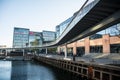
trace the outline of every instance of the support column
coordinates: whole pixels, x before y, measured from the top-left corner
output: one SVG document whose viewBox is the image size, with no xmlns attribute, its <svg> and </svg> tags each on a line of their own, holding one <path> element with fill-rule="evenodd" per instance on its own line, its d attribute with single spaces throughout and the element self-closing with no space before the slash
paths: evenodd
<svg viewBox="0 0 120 80">
<path fill-rule="evenodd" d="M 24 48 L 23 51 L 23 58 L 25 54 Z"/>
<path fill-rule="evenodd" d="M 65 55 L 64 58 L 67 58 L 67 44 L 65 44 L 65 52 L 64 50 Z"/>
<path fill-rule="evenodd" d="M 6 48 L 6 52 L 5 56 L 7 56 L 7 50 Z"/>
<path fill-rule="evenodd" d="M 89 54 L 90 52 L 90 41 L 88 36 L 86 39 L 85 37 L 85 54 Z"/>
<path fill-rule="evenodd" d="M 108 34 L 104 35 L 103 36 L 102 40 L 103 44 L 103 53 L 110 53 L 110 38 Z"/>
<path fill-rule="evenodd" d="M 58 46 L 57 48 L 57 52 L 59 55 L 61 51 L 60 50 L 60 46 Z"/>
<path fill-rule="evenodd" d="M 72 43 L 74 44 L 73 47 L 73 55 L 76 55 L 77 53 L 76 49 L 77 51 L 77 42 Z"/>
<path fill-rule="evenodd" d="M 35 51 L 34 53 L 36 54 L 38 52 Z"/>
<path fill-rule="evenodd" d="M 48 54 L 47 49 L 46 47 L 46 56 Z"/>
<path fill-rule="evenodd" d="M 2 48 L 0 51 L 0 54 L 2 54 Z"/>
</svg>

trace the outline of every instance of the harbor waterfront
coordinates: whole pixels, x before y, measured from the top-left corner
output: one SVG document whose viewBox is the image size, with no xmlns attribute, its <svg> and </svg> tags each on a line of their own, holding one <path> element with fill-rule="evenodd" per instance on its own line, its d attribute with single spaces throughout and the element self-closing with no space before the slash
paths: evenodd
<svg viewBox="0 0 120 80">
<path fill-rule="evenodd" d="M 41 0 L 32 0 L 31 6 L 27 6 L 31 0 L 27 1 L 25 6 L 24 0 L 20 0 L 20 2 L 14 3 L 15 0 L 10 0 L 10 3 L 8 1 L 0 0 L 0 11 L 4 11 L 1 15 L 0 22 L 5 24 L 9 27 L 8 28 L 2 25 L 1 33 L 0 50 L 0 80 L 120 80 L 120 0 L 84 0 L 84 3 L 80 6 L 79 4 L 79 10 L 75 11 L 71 16 L 67 18 L 59 24 L 58 23 L 53 27 L 57 30 L 53 31 L 51 24 L 55 24 L 52 22 L 57 22 L 57 17 L 62 18 L 59 14 L 55 13 L 58 11 L 52 9 L 52 4 L 58 10 L 61 15 L 64 11 L 64 9 L 72 0 L 70 0 L 65 3 L 66 0 L 62 1 L 62 3 L 58 2 L 60 5 L 59 7 L 57 3 L 50 4 L 57 1 L 55 0 L 50 2 L 45 1 L 45 9 L 39 9 L 43 6 L 43 2 L 41 5 Z M 33 16 L 37 15 L 37 20 L 28 14 L 34 12 Z M 43 26 L 45 30 L 42 29 L 42 23 L 46 24 L 51 30 L 46 28 L 46 26 Z M 43 19 L 33 25 L 30 23 L 37 22 L 38 18 Z M 15 17 L 15 20 L 10 19 L 3 19 L 10 16 L 11 18 Z M 32 22 L 28 22 L 25 26 L 24 20 L 28 21 L 32 19 Z M 73 3 L 76 2 L 77 4 L 77 1 L 73 1 L 70 6 L 72 11 Z M 9 10 L 11 4 L 14 6 L 15 10 L 13 9 Z M 29 26 L 35 27 L 33 28 L 38 27 L 37 32 Z M 13 12 L 12 15 L 7 15 L 3 16 L 2 14 L 6 14 L 6 13 L 10 14 L 10 12 Z M 17 25 L 17 19 L 23 25 Z M 30 12 L 26 12 L 27 14 L 23 16 L 26 10 L 30 10 Z M 21 17 L 21 20 L 15 16 L 15 14 Z M 12 42 L 10 34 L 12 33 L 13 38 Z M 40 14 L 46 10 L 45 15 Z M 14 25 L 13 33 L 8 31 L 13 31 L 11 29 Z M 11 25 L 7 25 L 8 20 Z M 51 15 L 52 13 L 55 18 L 54 19 Z M 46 8 L 49 4 L 51 7 Z M 64 7 L 61 4 L 65 4 L 65 7 Z M 68 8 L 68 13 L 71 13 Z M 83 1 L 79 0 L 81 4 Z M 27 16 L 28 20 L 24 17 Z M 48 17 L 47 16 L 51 16 L 51 19 Z M 27 7 L 29 9 L 23 9 Z M 60 8 L 63 7 L 60 12 Z M 57 14 L 57 16 L 53 14 L 53 13 Z M 51 22 L 50 23 L 49 25 L 47 22 Z M 38 9 L 36 12 L 36 7 Z M 39 13 L 40 15 L 35 14 Z M 11 1 L 13 1 L 13 5 L 12 3 Z M 19 13 L 23 15 L 19 15 Z M 39 6 L 35 5 L 38 4 Z M 8 12 L 5 11 L 8 10 Z M 9 43 L 9 45 L 6 44 Z"/>
<path fill-rule="evenodd" d="M 70 74 L 66 73 L 68 72 L 58 70 L 57 68 L 53 68 L 49 66 L 45 66 L 44 64 L 41 64 L 37 62 L 33 61 L 0 61 L 0 80 L 65 80 L 67 79 L 72 80 L 71 76 L 69 76 Z"/>
</svg>

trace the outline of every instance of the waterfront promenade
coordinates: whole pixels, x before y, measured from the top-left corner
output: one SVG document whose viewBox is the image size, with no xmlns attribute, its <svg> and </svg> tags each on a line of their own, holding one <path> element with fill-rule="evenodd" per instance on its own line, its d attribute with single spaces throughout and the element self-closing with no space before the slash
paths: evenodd
<svg viewBox="0 0 120 80">
<path fill-rule="evenodd" d="M 120 65 L 120 54 L 112 53 L 114 54 L 108 54 L 96 53 L 98 54 L 94 53 L 89 53 L 91 54 L 84 55 L 81 57 L 77 56 L 75 57 L 75 61 L 79 62 L 80 61 L 87 63 L 92 63 L 104 65 L 106 64 L 119 65 Z M 67 60 L 73 60 L 73 57 L 71 56 L 67 56 L 69 57 L 65 58 L 64 55 L 60 55 L 56 54 L 57 55 L 47 54 L 39 54 L 39 56 L 41 56 L 49 58 L 59 59 L 64 60 L 64 59 Z"/>
<path fill-rule="evenodd" d="M 106 57 L 106 58 L 101 55 L 102 57 L 100 58 L 99 59 L 97 55 L 95 59 L 95 55 L 96 54 L 94 54 L 81 57 L 76 57 L 76 58 L 75 62 L 72 58 L 73 57 L 70 57 L 64 58 L 64 56 L 50 55 L 47 54 L 47 55 L 40 54 L 39 57 L 37 54 L 34 59 L 39 62 L 42 63 L 44 63 L 50 65 L 54 67 L 59 68 L 68 72 L 77 75 L 75 76 L 80 76 L 84 79 L 81 80 L 120 80 L 120 69 L 119 64 L 120 60 L 116 59 L 118 58 L 114 59 L 115 56 L 112 57 L 112 55 L 111 55 L 107 56 Z M 110 60 L 110 56 L 111 56 L 111 58 Z M 89 61 L 86 60 L 88 59 Z M 94 55 L 94 57 L 92 56 Z M 100 55 L 98 56 L 100 57 Z M 90 57 L 91 56 L 93 57 Z"/>
</svg>

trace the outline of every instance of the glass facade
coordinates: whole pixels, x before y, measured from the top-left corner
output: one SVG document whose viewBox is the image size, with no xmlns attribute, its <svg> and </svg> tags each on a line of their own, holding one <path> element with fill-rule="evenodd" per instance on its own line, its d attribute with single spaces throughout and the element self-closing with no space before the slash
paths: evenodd
<svg viewBox="0 0 120 80">
<path fill-rule="evenodd" d="M 14 32 L 13 36 L 14 34 L 13 39 L 13 47 L 15 48 L 19 48 L 26 47 L 26 43 L 27 45 L 29 41 L 29 29 L 21 28 L 16 28 L 15 26 L 14 31 Z"/>
<path fill-rule="evenodd" d="M 56 27 L 56 38 L 57 38 L 63 33 L 65 29 L 71 21 L 73 18 L 73 16 L 69 18 L 57 26 Z"/>
<path fill-rule="evenodd" d="M 54 41 L 56 37 L 55 32 L 49 31 L 44 31 L 42 32 L 43 38 L 43 42 L 49 42 Z"/>
<path fill-rule="evenodd" d="M 102 35 L 109 34 L 111 36 L 120 36 L 120 23 L 116 24 L 108 28 L 98 32 L 97 33 L 90 36 L 90 39 L 93 39 L 102 38 Z"/>
<path fill-rule="evenodd" d="M 69 29 L 72 29 L 72 27 L 74 27 L 75 24 L 78 23 L 79 20 L 82 19 L 92 9 L 92 7 L 94 7 L 96 3 L 98 2 L 98 0 L 96 0 L 92 2 L 85 6 L 81 11 L 78 11 L 74 13 L 74 15 L 66 20 L 57 26 L 56 26 L 56 35 L 58 39 L 59 36 L 61 36 L 61 34 L 63 33 L 66 28 L 69 30 Z M 69 24 L 69 29 L 67 28 L 68 24 Z M 71 21 L 72 21 L 72 22 Z M 70 22 L 71 22 L 71 23 Z M 69 23 L 70 23 L 70 24 Z"/>
<path fill-rule="evenodd" d="M 29 34 L 29 45 L 30 47 L 34 47 L 38 46 L 36 47 L 42 46 L 42 41 L 43 41 L 42 37 L 42 33 L 40 32 L 36 32 L 30 31 Z"/>
<path fill-rule="evenodd" d="M 62 34 L 65 29 L 71 21 L 73 18 L 74 17 L 71 17 L 69 18 L 63 22 L 59 25 L 60 27 L 60 36 Z"/>
<path fill-rule="evenodd" d="M 111 36 L 120 38 L 120 23 L 116 24 L 110 27 L 98 32 L 97 33 L 90 36 L 89 38 L 91 39 L 95 39 L 102 38 L 103 35 L 108 34 L 111 38 Z M 113 44 L 114 43 L 110 44 L 110 53 L 120 53 L 120 43 L 115 43 Z M 103 48 L 102 45 L 97 46 L 99 45 L 95 46 L 90 46 L 90 53 L 102 53 Z"/>
<path fill-rule="evenodd" d="M 85 47 L 77 47 L 76 53 L 77 51 L 77 56 L 81 56 L 85 54 Z"/>
<path fill-rule="evenodd" d="M 30 31 L 29 29 L 23 28 L 19 28 L 15 27 L 14 29 L 13 44 L 13 48 L 17 48 L 30 47 L 41 47 L 43 43 L 45 43 L 53 41 L 56 39 L 56 35 L 55 32 L 49 31 L 38 32 Z"/>
<path fill-rule="evenodd" d="M 60 25 L 56 26 L 56 37 L 57 39 L 60 35 L 60 26 L 58 26 Z"/>
</svg>

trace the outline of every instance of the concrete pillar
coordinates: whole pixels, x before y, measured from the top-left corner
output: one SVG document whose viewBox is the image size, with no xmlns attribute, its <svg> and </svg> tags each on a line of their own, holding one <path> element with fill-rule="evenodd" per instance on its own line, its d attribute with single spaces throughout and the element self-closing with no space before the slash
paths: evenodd
<svg viewBox="0 0 120 80">
<path fill-rule="evenodd" d="M 57 49 L 57 53 L 60 54 L 60 46 L 58 46 Z"/>
<path fill-rule="evenodd" d="M 85 54 L 89 54 L 90 52 L 90 41 L 88 36 L 86 39 L 85 37 Z"/>
<path fill-rule="evenodd" d="M 46 47 L 46 54 L 48 54 L 47 49 Z"/>
<path fill-rule="evenodd" d="M 23 56 L 25 56 L 25 52 L 23 48 Z"/>
<path fill-rule="evenodd" d="M 35 55 L 37 55 L 36 49 L 34 52 Z"/>
<path fill-rule="evenodd" d="M 7 50 L 6 48 L 6 52 L 5 56 L 7 56 Z"/>
<path fill-rule="evenodd" d="M 65 48 L 64 52 L 65 54 L 64 58 L 67 58 L 67 44 L 65 44 Z"/>
<path fill-rule="evenodd" d="M 110 38 L 108 34 L 104 35 L 103 35 L 102 39 L 103 49 L 103 53 L 110 53 Z"/>
<path fill-rule="evenodd" d="M 2 53 L 2 48 L 0 51 L 1 55 Z"/>
<path fill-rule="evenodd" d="M 76 55 L 77 53 L 76 49 L 77 51 L 77 42 L 74 42 L 73 45 L 73 55 Z"/>
</svg>

